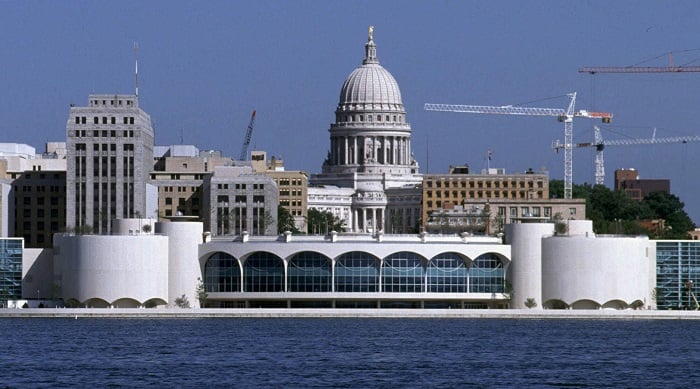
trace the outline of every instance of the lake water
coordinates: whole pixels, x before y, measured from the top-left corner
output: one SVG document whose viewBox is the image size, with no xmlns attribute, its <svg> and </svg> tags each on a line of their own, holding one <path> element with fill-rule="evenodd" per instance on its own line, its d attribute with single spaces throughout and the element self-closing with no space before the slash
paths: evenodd
<svg viewBox="0 0 700 389">
<path fill-rule="evenodd" d="M 358 319 L 336 318 L 300 319 L 28 319 L 1 319 L 0 358 L 0 386 L 63 387 L 145 386 L 190 387 L 494 387 L 690 387 L 700 385 L 700 323 L 696 321 L 672 320 L 510 320 L 482 319 Z"/>
</svg>

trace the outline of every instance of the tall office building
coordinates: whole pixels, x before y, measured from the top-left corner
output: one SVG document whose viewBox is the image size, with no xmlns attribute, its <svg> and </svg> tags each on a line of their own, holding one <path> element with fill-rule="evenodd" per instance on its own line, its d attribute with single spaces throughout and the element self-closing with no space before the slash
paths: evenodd
<svg viewBox="0 0 700 389">
<path fill-rule="evenodd" d="M 154 132 L 151 123 L 150 116 L 139 107 L 137 95 L 90 95 L 87 107 L 71 107 L 66 129 L 67 149 L 67 227 L 79 231 L 109 234 L 113 219 L 146 216 L 146 183 L 153 165 Z"/>
</svg>

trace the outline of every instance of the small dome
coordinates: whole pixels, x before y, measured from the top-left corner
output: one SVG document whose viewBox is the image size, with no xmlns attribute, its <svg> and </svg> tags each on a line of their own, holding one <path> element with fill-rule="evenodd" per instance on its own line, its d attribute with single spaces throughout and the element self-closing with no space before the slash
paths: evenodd
<svg viewBox="0 0 700 389">
<path fill-rule="evenodd" d="M 369 41 L 365 44 L 365 58 L 362 65 L 354 70 L 345 80 L 340 93 L 338 111 L 374 109 L 383 110 L 399 110 L 403 111 L 403 107 L 400 90 L 396 81 L 389 71 L 381 66 L 376 57 L 376 46 L 370 33 Z"/>
</svg>

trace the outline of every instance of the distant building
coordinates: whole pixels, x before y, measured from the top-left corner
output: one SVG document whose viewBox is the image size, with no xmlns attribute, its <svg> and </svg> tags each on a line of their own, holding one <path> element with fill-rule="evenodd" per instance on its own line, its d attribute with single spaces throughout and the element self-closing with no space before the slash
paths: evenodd
<svg viewBox="0 0 700 389">
<path fill-rule="evenodd" d="M 251 167 L 219 166 L 214 168 L 214 174 L 205 176 L 203 196 L 205 203 L 205 209 L 209 210 L 209 215 L 204 216 L 204 228 L 214 236 L 227 235 L 277 235 L 277 225 L 278 189 L 273 179 L 259 173 L 253 173 Z"/>
<path fill-rule="evenodd" d="M 53 234 L 66 229 L 66 173 L 65 142 L 51 142 L 46 144 L 46 152 L 36 154 L 32 146 L 6 143 L 0 145 L 0 185 L 3 189 L 0 193 L 0 236 L 23 237 L 25 247 L 34 248 L 51 247 Z"/>
<path fill-rule="evenodd" d="M 89 95 L 88 107 L 71 106 L 66 128 L 67 148 L 67 201 L 68 227 L 85 231 L 89 229 L 97 233 L 109 233 L 112 220 L 147 214 L 147 181 L 153 165 L 154 132 L 149 115 L 139 107 L 137 95 L 104 95 Z"/>
<path fill-rule="evenodd" d="M 638 171 L 634 169 L 617 169 L 615 172 L 615 190 L 621 190 L 630 198 L 637 201 L 641 201 L 649 193 L 661 191 L 661 192 L 670 193 L 670 179 L 640 179 L 639 176 Z"/>
<path fill-rule="evenodd" d="M 154 151 L 154 169 L 150 174 L 151 182 L 157 187 L 158 195 L 158 219 L 163 221 L 172 216 L 181 215 L 198 217 L 202 219 L 209 216 L 209 210 L 204 208 L 203 191 L 203 186 L 206 176 L 213 174 L 214 168 L 218 166 L 230 166 L 233 162 L 231 158 L 221 157 L 219 152 L 201 152 L 193 145 L 175 145 L 173 146 L 155 146 Z"/>
<path fill-rule="evenodd" d="M 548 219 L 585 219 L 585 199 L 549 199 L 549 178 L 547 173 L 536 173 L 530 170 L 524 173 L 506 174 L 504 169 L 487 169 L 478 174 L 470 173 L 467 166 L 451 166 L 449 173 L 424 175 L 422 189 L 422 227 L 428 231 L 490 233 L 502 232 L 504 225 L 510 223 L 517 218 L 528 217 L 542 217 Z"/>
</svg>

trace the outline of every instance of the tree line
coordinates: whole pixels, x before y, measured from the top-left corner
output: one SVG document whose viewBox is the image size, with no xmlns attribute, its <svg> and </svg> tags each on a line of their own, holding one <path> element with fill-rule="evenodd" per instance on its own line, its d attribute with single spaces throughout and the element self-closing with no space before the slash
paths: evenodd
<svg viewBox="0 0 700 389">
<path fill-rule="evenodd" d="M 675 195 L 661 191 L 648 194 L 640 201 L 636 201 L 628 197 L 623 191 L 610 189 L 602 185 L 591 185 L 586 183 L 582 185 L 573 184 L 572 193 L 572 198 L 586 198 L 586 217 L 593 222 L 593 230 L 599 234 L 628 234 L 647 235 L 651 238 L 660 239 L 688 239 L 688 232 L 694 229 L 695 225 L 684 209 L 684 203 Z M 549 188 L 551 198 L 564 198 L 564 180 L 551 180 Z M 650 229 L 644 226 L 644 222 L 653 220 L 662 220 L 657 229 Z"/>
</svg>

